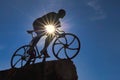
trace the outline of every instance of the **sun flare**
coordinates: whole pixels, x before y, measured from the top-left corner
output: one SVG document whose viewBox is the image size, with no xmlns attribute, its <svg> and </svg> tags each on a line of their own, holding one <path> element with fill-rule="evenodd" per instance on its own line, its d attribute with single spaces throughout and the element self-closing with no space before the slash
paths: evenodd
<svg viewBox="0 0 120 80">
<path fill-rule="evenodd" d="M 50 34 L 54 33 L 55 31 L 55 26 L 53 25 L 46 25 L 45 28 L 46 28 L 46 32 Z"/>
</svg>

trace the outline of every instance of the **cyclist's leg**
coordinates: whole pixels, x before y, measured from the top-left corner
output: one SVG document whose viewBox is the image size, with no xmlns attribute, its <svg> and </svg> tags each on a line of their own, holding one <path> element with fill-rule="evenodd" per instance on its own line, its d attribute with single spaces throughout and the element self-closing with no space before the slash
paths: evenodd
<svg viewBox="0 0 120 80">
<path fill-rule="evenodd" d="M 31 46 L 27 53 L 30 54 L 30 57 L 27 62 L 26 65 L 29 65 L 31 61 L 31 59 L 35 57 L 34 51 L 32 50 L 34 50 L 34 46 L 38 43 L 39 39 L 43 36 L 37 36 L 35 37 L 31 40 L 30 45 Z"/>
<path fill-rule="evenodd" d="M 31 40 L 30 45 L 31 46 L 29 50 L 28 51 L 28 52 L 31 56 L 32 58 L 32 54 L 34 57 L 34 54 L 32 53 L 34 49 L 34 45 L 35 47 L 36 45 L 42 36 L 43 35 L 39 35 L 35 37 Z"/>
<path fill-rule="evenodd" d="M 33 48 L 38 42 L 42 36 L 37 36 L 33 38 L 30 43 L 30 44 Z"/>
<path fill-rule="evenodd" d="M 45 43 L 43 49 L 41 50 L 41 54 L 42 52 L 45 56 L 46 57 L 50 57 L 47 52 L 47 49 L 50 44 L 54 38 L 56 36 L 50 35 L 49 34 L 45 40 Z"/>
</svg>

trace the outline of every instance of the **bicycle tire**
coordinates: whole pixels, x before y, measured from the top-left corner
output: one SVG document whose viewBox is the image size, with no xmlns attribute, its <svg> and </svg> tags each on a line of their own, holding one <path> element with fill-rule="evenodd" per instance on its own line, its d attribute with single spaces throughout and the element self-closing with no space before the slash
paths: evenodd
<svg viewBox="0 0 120 80">
<path fill-rule="evenodd" d="M 63 33 L 65 34 L 61 34 L 58 38 L 57 37 L 53 43 L 52 48 L 53 55 L 58 59 L 72 59 L 77 56 L 80 51 L 80 48 L 81 46 L 79 38 L 74 34 L 70 33 Z M 70 48 L 72 44 L 72 46 L 78 45 L 77 46 L 76 48 Z M 71 54 L 72 50 L 76 50 L 77 51 L 73 54 L 74 53 Z M 72 38 L 73 36 L 73 40 L 70 41 L 72 42 L 69 42 L 70 40 L 69 41 L 70 37 Z M 70 49 L 71 51 L 68 51 L 67 53 L 67 49 Z M 76 44 L 73 42 L 76 41 Z M 58 45 L 62 45 L 60 47 Z M 56 46 L 58 46 L 57 49 Z M 60 48 L 58 49 L 57 50 L 58 47 Z M 69 39 L 68 37 L 69 35 Z M 60 53 L 61 51 L 61 55 Z"/>
<path fill-rule="evenodd" d="M 17 50 L 14 52 L 14 54 L 12 55 L 12 57 L 11 57 L 11 66 L 12 68 L 21 68 L 21 67 L 24 67 L 26 64 L 27 63 L 27 58 L 30 58 L 30 56 L 27 54 L 26 53 L 28 49 L 31 47 L 30 45 L 25 45 L 18 48 Z M 35 62 L 36 58 L 31 59 L 31 61 L 32 63 L 29 64 L 33 64 Z M 35 49 L 33 50 L 36 57 L 36 52 Z M 17 60 L 14 64 L 14 60 Z M 20 64 L 18 62 L 20 61 Z M 18 58 L 17 57 L 18 56 Z M 19 58 L 19 57 L 21 57 Z M 24 59 L 23 59 L 24 58 Z M 17 59 L 18 59 L 18 60 Z M 26 60 L 26 61 L 25 61 Z M 24 62 L 23 62 L 24 61 Z M 18 64 L 17 64 L 18 63 Z"/>
</svg>

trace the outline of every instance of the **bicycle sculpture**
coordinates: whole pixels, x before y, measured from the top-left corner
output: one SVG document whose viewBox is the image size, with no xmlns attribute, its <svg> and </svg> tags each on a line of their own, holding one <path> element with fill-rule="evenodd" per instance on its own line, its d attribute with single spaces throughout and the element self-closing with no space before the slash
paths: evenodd
<svg viewBox="0 0 120 80">
<path fill-rule="evenodd" d="M 80 41 L 78 37 L 74 34 L 70 33 L 65 33 L 62 29 L 61 31 L 58 27 L 54 32 L 55 38 L 53 41 L 52 46 L 52 51 L 54 56 L 58 59 L 72 59 L 79 53 L 80 49 Z M 14 68 L 20 68 L 24 66 L 26 65 L 24 64 L 26 64 L 28 60 L 30 60 L 30 64 L 34 64 L 36 59 L 37 58 L 44 59 L 44 55 L 40 53 L 39 52 L 38 48 L 39 47 L 35 46 L 33 51 L 34 57 L 32 56 L 27 52 L 31 46 L 28 44 L 29 45 L 24 45 L 17 49 L 12 56 L 11 61 L 11 67 Z M 34 38 L 33 33 L 35 32 L 31 30 L 27 31 L 27 32 L 32 35 L 32 38 Z"/>
</svg>

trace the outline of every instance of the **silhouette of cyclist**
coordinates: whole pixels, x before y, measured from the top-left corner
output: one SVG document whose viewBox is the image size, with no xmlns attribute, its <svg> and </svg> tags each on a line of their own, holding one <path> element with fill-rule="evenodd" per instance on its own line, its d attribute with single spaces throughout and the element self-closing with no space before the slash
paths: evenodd
<svg viewBox="0 0 120 80">
<path fill-rule="evenodd" d="M 29 49 L 32 50 L 34 47 L 38 42 L 42 36 L 46 35 L 45 25 L 50 25 L 51 24 L 55 25 L 55 28 L 57 28 L 61 27 L 61 24 L 59 19 L 64 17 L 66 13 L 64 9 L 61 9 L 57 12 L 59 13 L 51 12 L 41 17 L 36 19 L 33 23 L 33 26 L 34 32 L 38 35 L 31 40 L 31 44 L 29 45 L 33 46 Z M 46 57 L 50 57 L 48 53 L 47 54 L 47 49 L 49 45 L 54 38 L 54 35 L 50 34 L 48 34 L 45 40 L 45 43 L 43 49 L 39 52 L 45 55 L 43 56 Z"/>
</svg>

